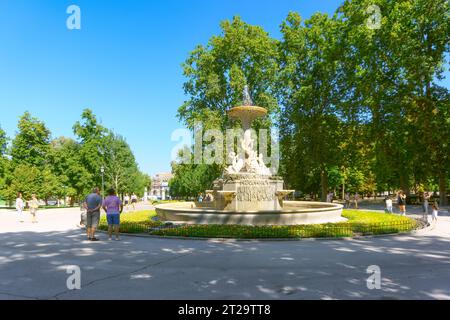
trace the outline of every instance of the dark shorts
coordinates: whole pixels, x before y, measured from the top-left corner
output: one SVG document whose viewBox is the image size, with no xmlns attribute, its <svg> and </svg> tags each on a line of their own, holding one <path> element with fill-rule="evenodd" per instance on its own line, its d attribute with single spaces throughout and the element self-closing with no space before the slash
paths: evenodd
<svg viewBox="0 0 450 320">
<path fill-rule="evenodd" d="M 137 203 L 137 201 L 138 200 L 134 199 L 133 198 L 132 203 Z"/>
<path fill-rule="evenodd" d="M 99 224 L 100 218 L 100 211 L 96 212 L 87 213 L 86 218 L 86 227 L 90 228 L 92 227 L 97 228 Z"/>
<path fill-rule="evenodd" d="M 112 226 L 116 226 L 120 225 L 120 214 L 107 214 L 107 219 L 108 225 Z"/>
</svg>

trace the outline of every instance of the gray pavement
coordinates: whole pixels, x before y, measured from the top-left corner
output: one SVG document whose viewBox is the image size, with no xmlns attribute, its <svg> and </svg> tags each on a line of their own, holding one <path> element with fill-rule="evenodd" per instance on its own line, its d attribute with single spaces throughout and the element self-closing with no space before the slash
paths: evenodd
<svg viewBox="0 0 450 320">
<path fill-rule="evenodd" d="M 100 234 L 101 242 L 95 243 L 84 241 L 84 232 L 75 226 L 79 223 L 79 209 L 45 210 L 39 213 L 39 225 L 17 223 L 14 212 L 0 209 L 0 299 L 245 299 L 450 299 L 450 217 L 445 212 L 436 227 L 413 235 L 348 240 L 290 241 L 254 241 L 184 240 L 123 237 L 121 242 L 107 242 L 105 235 Z M 68 267 L 75 265 L 81 268 L 82 289 L 73 291 L 68 290 L 66 284 Z M 370 265 L 377 265 L 381 268 L 382 282 L 381 290 L 368 290 L 366 281 L 369 276 L 366 271 Z"/>
</svg>

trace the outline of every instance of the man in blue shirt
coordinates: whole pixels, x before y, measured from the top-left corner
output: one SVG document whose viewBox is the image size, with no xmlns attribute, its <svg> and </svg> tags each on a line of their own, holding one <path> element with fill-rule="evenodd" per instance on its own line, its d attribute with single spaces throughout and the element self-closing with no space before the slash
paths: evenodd
<svg viewBox="0 0 450 320">
<path fill-rule="evenodd" d="M 102 198 L 100 195 L 100 191 L 98 187 L 93 189 L 93 192 L 86 197 L 84 204 L 87 214 L 86 222 L 87 236 L 90 241 L 100 241 L 95 237 L 95 233 L 100 221 L 100 209 L 102 206 Z"/>
</svg>

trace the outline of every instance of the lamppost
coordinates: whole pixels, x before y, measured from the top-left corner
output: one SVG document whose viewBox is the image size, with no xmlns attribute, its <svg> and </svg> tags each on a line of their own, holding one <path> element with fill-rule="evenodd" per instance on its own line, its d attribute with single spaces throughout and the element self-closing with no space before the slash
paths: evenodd
<svg viewBox="0 0 450 320">
<path fill-rule="evenodd" d="M 102 179 L 102 198 L 104 198 L 104 174 L 105 170 L 104 166 L 101 166 L 100 171 L 101 169 Z"/>
</svg>

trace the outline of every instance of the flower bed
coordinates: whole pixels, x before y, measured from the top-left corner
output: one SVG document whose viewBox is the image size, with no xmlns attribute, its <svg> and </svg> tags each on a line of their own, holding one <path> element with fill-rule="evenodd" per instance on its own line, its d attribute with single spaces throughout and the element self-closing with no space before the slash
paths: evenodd
<svg viewBox="0 0 450 320">
<path fill-rule="evenodd" d="M 409 232 L 416 229 L 420 226 L 418 222 L 410 218 L 394 215 L 374 212 L 351 210 L 344 210 L 343 216 L 349 220 L 346 222 L 333 224 L 311 225 L 283 226 L 250 226 L 228 225 L 200 225 L 166 226 L 161 222 L 151 220 L 157 214 L 153 211 L 142 211 L 131 213 L 126 213 L 122 215 L 121 232 L 130 234 L 143 233 L 160 236 L 171 237 L 202 238 L 227 238 L 250 239 L 263 239 L 276 238 L 280 239 L 321 238 L 336 238 L 351 237 L 363 235 L 370 235 L 393 234 L 404 232 Z M 107 230 L 107 225 L 106 218 L 102 217 L 100 224 L 100 230 Z"/>
</svg>

